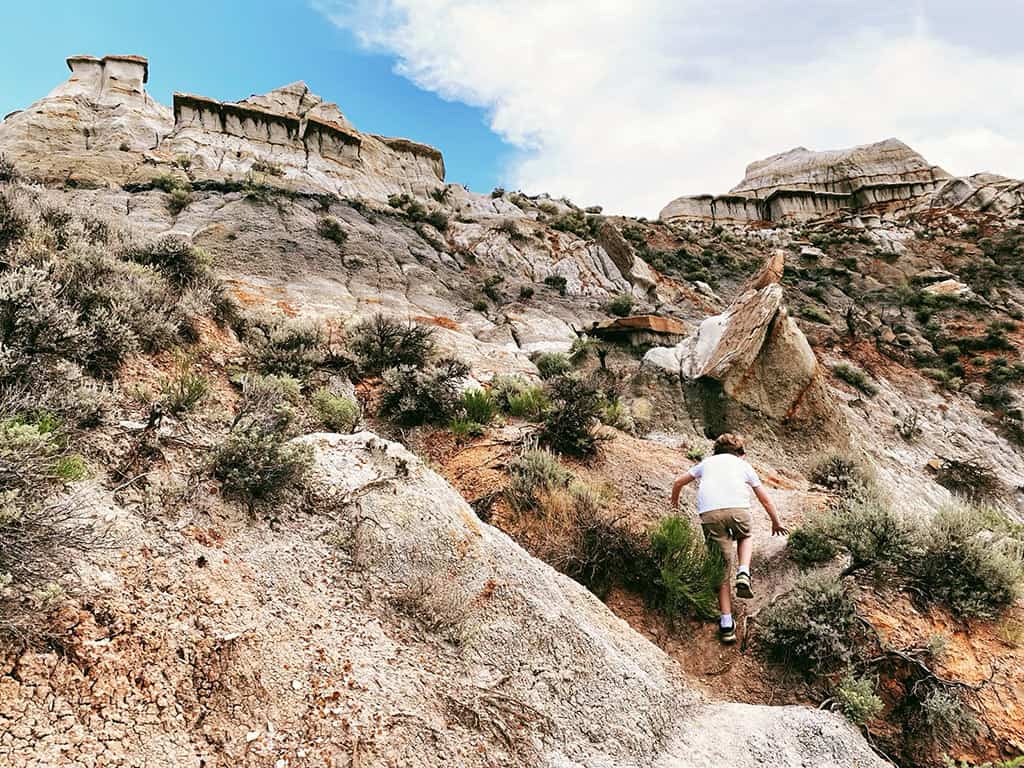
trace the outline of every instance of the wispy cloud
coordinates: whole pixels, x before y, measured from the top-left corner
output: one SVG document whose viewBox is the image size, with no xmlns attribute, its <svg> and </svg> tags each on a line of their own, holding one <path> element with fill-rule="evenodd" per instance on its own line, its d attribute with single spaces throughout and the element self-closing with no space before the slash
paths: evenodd
<svg viewBox="0 0 1024 768">
<path fill-rule="evenodd" d="M 603 204 L 610 211 L 651 215 L 679 194 L 725 191 L 742 177 L 745 163 L 798 145 L 825 150 L 897 136 L 952 173 L 966 174 L 985 170 L 1024 177 L 1024 55 L 1016 31 L 1024 26 L 1024 10 L 1016 3 L 978 2 L 965 22 L 962 3 L 940 2 L 898 4 L 887 0 L 863 0 L 853 15 L 848 2 L 781 0 L 770 5 L 726 0 L 713 4 L 691 0 L 517 0 L 315 0 L 315 5 L 336 24 L 353 32 L 363 45 L 395 56 L 396 71 L 426 90 L 488 110 L 493 131 L 522 151 L 507 170 L 506 186 L 567 195 L 582 204 Z"/>
</svg>

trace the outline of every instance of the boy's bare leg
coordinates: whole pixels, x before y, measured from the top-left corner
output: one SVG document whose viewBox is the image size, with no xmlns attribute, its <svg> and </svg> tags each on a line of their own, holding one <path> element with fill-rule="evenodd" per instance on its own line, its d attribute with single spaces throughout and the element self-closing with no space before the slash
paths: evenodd
<svg viewBox="0 0 1024 768">
<path fill-rule="evenodd" d="M 730 575 L 726 573 L 719 590 L 719 599 L 720 610 L 723 616 L 731 616 L 732 608 L 732 580 Z"/>
<path fill-rule="evenodd" d="M 738 565 L 745 568 L 749 571 L 752 556 L 753 542 L 751 536 L 738 541 L 737 546 Z"/>
</svg>

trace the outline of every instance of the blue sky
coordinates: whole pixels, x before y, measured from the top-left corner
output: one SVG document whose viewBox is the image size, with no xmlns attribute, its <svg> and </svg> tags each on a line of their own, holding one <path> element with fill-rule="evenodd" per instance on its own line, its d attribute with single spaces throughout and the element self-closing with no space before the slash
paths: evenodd
<svg viewBox="0 0 1024 768">
<path fill-rule="evenodd" d="M 772 4 L 735 0 L 369 0 L 117 0 L 0 2 L 0 22 L 7 32 L 0 57 L 0 115 L 43 96 L 68 75 L 63 60 L 70 53 L 138 53 L 151 58 L 151 94 L 167 104 L 174 89 L 234 100 L 299 79 L 339 107 L 360 130 L 428 142 L 444 151 L 449 179 L 485 193 L 495 186 L 567 196 L 580 205 L 603 205 L 606 212 L 653 216 L 676 195 L 725 192 L 743 177 L 746 163 L 799 146 L 820 151 L 900 138 L 931 162 L 958 176 L 987 171 L 1024 179 L 1024 2 L 1013 0 L 918 0 L 859 0 L 854 14 L 848 0 L 776 0 Z"/>
<path fill-rule="evenodd" d="M 170 3 L 141 0 L 97 0 L 88 3 L 60 0 L 44 2 L 3 2 L 0 23 L 17 34 L 5 34 L 0 53 L 0 116 L 43 97 L 70 74 L 63 60 L 75 52 L 100 56 L 109 53 L 146 55 L 150 61 L 149 93 L 167 106 L 175 89 L 233 101 L 297 80 L 305 80 L 313 91 L 335 103 L 360 130 L 422 141 L 441 148 L 445 156 L 448 180 L 463 183 L 478 191 L 488 191 L 499 182 L 499 175 L 515 151 L 488 128 L 485 112 L 479 108 L 446 101 L 393 73 L 394 58 L 386 53 L 371 53 L 359 46 L 348 31 L 335 26 L 303 0 L 246 1 L 240 0 L 176 0 Z"/>
</svg>

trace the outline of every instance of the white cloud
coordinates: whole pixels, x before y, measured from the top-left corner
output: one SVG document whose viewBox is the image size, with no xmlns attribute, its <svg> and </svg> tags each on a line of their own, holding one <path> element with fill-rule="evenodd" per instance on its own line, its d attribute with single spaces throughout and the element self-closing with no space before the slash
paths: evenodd
<svg viewBox="0 0 1024 768">
<path fill-rule="evenodd" d="M 724 0 L 714 4 L 685 0 L 517 0 L 316 0 L 316 5 L 337 24 L 352 31 L 364 45 L 396 56 L 398 73 L 446 98 L 488 108 L 492 130 L 522 151 L 507 169 L 505 186 L 568 196 L 580 204 L 603 204 L 608 211 L 653 215 L 676 195 L 724 191 L 739 181 L 747 162 L 797 146 L 828 150 L 897 136 L 954 174 L 986 170 L 1024 178 L 1024 53 L 1006 37 L 1021 14 L 994 0 L 979 3 L 967 25 L 944 15 L 947 3 L 929 3 L 927 17 L 914 2 L 904 9 L 888 0 L 863 0 L 854 20 L 848 2 L 780 0 L 770 5 Z"/>
</svg>

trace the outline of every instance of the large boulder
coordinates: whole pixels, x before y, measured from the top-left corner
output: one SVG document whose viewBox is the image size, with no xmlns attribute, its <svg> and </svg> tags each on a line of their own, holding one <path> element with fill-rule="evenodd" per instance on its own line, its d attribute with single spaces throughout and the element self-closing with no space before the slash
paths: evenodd
<svg viewBox="0 0 1024 768">
<path fill-rule="evenodd" d="M 765 267 L 725 312 L 706 318 L 694 333 L 674 348 L 653 348 L 645 355 L 644 365 L 678 377 L 706 431 L 712 433 L 765 421 L 772 424 L 797 427 L 812 423 L 819 425 L 834 422 L 839 416 L 830 395 L 815 355 L 806 338 L 783 304 L 783 290 L 778 281 L 782 271 L 781 256 L 775 253 Z"/>
</svg>

